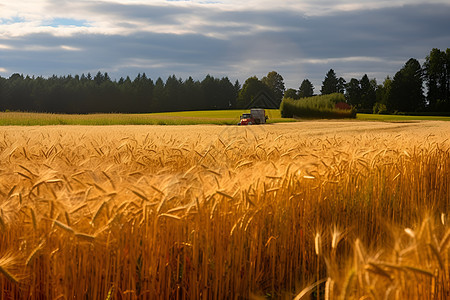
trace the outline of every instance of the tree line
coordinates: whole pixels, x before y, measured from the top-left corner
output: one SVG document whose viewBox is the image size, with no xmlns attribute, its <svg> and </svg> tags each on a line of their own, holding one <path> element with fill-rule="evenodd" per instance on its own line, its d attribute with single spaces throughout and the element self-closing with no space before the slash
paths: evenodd
<svg viewBox="0 0 450 300">
<path fill-rule="evenodd" d="M 127 77 L 116 81 L 111 79 L 107 73 L 98 72 L 94 77 L 89 73 L 85 75 L 52 76 L 48 78 L 24 76 L 16 73 L 7 78 L 0 77 L 0 110 L 45 112 L 56 113 L 97 113 L 101 112 L 136 113 L 196 110 L 222 110 L 240 108 L 246 108 L 258 93 L 264 90 L 280 103 L 284 92 L 283 78 L 277 72 L 271 72 L 261 80 L 254 77 L 249 78 L 242 87 L 237 79 L 233 84 L 227 77 L 218 78 L 208 75 L 201 81 L 195 80 L 191 77 L 185 80 L 172 75 L 165 80 L 158 78 L 155 82 L 144 74 L 138 74 L 134 81 Z"/>
<path fill-rule="evenodd" d="M 241 86 L 237 80 L 233 85 L 227 77 L 218 79 L 208 75 L 201 81 L 194 80 L 190 77 L 183 81 L 174 75 L 169 77 L 164 81 L 159 77 L 155 82 L 144 74 L 138 74 L 134 81 L 127 77 L 114 82 L 107 73 L 98 72 L 95 76 L 88 75 L 62 76 L 53 76 L 49 78 L 24 76 L 19 74 L 14 74 L 7 79 L 0 77 L 0 110 L 6 110 L 63 113 L 85 113 L 110 112 L 133 113 L 192 110 L 227 109 L 235 106 L 238 93 Z"/>
<path fill-rule="evenodd" d="M 422 66 L 417 59 L 411 58 L 404 65 L 392 78 L 388 76 L 382 84 L 378 84 L 375 78 L 369 79 L 366 73 L 361 79 L 351 78 L 348 83 L 342 77 L 338 78 L 334 70 L 330 69 L 326 75 L 321 88 L 321 94 L 345 93 L 346 102 L 362 112 L 385 113 L 407 112 L 411 113 L 420 112 L 450 112 L 450 51 L 448 47 L 445 52 L 434 47 L 426 58 Z M 314 96 L 314 88 L 309 80 L 305 79 L 301 84 L 298 90 L 288 88 L 284 97 L 295 99 Z M 423 87 L 426 86 L 426 94 Z"/>
<path fill-rule="evenodd" d="M 228 77 L 218 78 L 208 75 L 201 81 L 190 78 L 183 80 L 173 75 L 164 80 L 159 77 L 155 82 L 144 74 L 139 74 L 132 81 L 129 77 L 112 80 L 108 74 L 100 72 L 93 76 L 89 73 L 85 75 L 52 76 L 48 78 L 24 76 L 16 73 L 7 78 L 0 77 L 0 110 L 64 113 L 93 113 L 102 112 L 139 113 L 152 112 L 248 108 L 262 92 L 269 96 L 274 104 L 272 108 L 278 108 L 283 97 L 297 99 L 314 96 L 314 85 L 307 79 L 303 80 L 298 89 L 286 89 L 283 77 L 273 70 L 259 80 L 256 76 L 249 77 L 242 86 L 237 79 L 233 84 Z M 348 83 L 343 77 L 338 77 L 333 69 L 328 70 L 320 90 L 320 94 L 344 93 L 347 103 L 361 111 L 378 113 L 413 112 L 450 112 L 450 48 L 445 51 L 433 48 L 422 66 L 417 59 L 411 58 L 392 78 L 388 77 L 379 85 L 375 78 L 369 79 L 366 73 L 361 79 L 351 78 Z M 424 89 L 426 85 L 426 96 Z"/>
</svg>

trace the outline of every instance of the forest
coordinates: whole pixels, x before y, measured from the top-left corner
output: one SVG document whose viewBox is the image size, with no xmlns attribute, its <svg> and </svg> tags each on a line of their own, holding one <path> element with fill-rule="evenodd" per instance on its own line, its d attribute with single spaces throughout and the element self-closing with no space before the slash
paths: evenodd
<svg viewBox="0 0 450 300">
<path fill-rule="evenodd" d="M 98 72 L 94 77 L 90 74 L 84 75 L 53 76 L 47 79 L 40 77 L 36 78 L 17 74 L 13 74 L 9 79 L 0 78 L 0 110 L 45 112 L 58 113 L 138 113 L 209 109 L 227 109 L 235 105 L 232 101 L 237 98 L 239 87 L 233 84 L 226 78 L 219 79 L 208 75 L 201 83 L 190 78 L 184 81 L 171 75 L 165 82 L 159 77 L 155 82 L 144 74 L 139 74 L 133 81 L 128 77 L 113 82 L 107 73 Z"/>
<path fill-rule="evenodd" d="M 314 87 L 308 79 L 303 80 L 298 89 L 290 88 L 286 90 L 283 77 L 273 70 L 259 80 L 256 76 L 250 77 L 241 85 L 237 79 L 233 84 L 228 77 L 218 78 L 208 75 L 202 80 L 195 80 L 191 77 L 184 80 L 174 75 L 168 77 L 165 81 L 159 77 L 155 82 L 145 74 L 138 74 L 133 80 L 129 77 L 112 80 L 108 74 L 99 71 L 96 75 L 87 74 L 58 76 L 54 75 L 48 78 L 31 76 L 16 73 L 7 78 L 0 77 L 0 111 L 22 111 L 79 114 L 84 113 L 141 113 L 194 110 L 220 110 L 242 108 L 247 108 L 262 91 L 271 97 L 277 107 L 285 97 L 297 100 L 315 95 Z M 333 69 L 328 70 L 318 94 L 325 95 L 335 93 L 344 93 L 346 102 L 361 112 L 376 113 L 417 113 L 444 114 L 450 112 L 450 47 L 445 52 L 434 47 L 426 57 L 422 66 L 416 58 L 410 58 L 394 76 L 385 78 L 382 84 L 378 84 L 375 78 L 370 79 L 366 74 L 360 79 L 352 78 L 347 82 L 344 78 L 338 77 Z"/>
</svg>

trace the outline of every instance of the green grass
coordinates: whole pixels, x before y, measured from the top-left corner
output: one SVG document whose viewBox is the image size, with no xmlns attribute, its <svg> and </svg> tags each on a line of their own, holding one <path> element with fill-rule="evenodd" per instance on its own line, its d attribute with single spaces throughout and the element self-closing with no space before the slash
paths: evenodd
<svg viewBox="0 0 450 300">
<path fill-rule="evenodd" d="M 343 94 L 337 93 L 332 94 L 314 96 L 296 100 L 291 98 L 284 98 L 281 103 L 280 107 L 281 115 L 284 117 L 290 117 L 295 116 L 301 118 L 324 119 L 336 119 L 355 118 L 356 114 L 356 111 L 351 109 L 340 109 L 336 108 L 336 104 L 340 102 L 345 102 L 345 98 Z"/>
<path fill-rule="evenodd" d="M 250 111 L 248 110 L 219 110 L 215 111 L 190 111 L 161 113 L 143 114 L 93 114 L 79 115 L 57 114 L 41 113 L 19 112 L 0 112 L 0 126 L 17 125 L 23 126 L 44 125 L 186 125 L 205 124 L 228 125 L 234 125 L 238 123 L 242 113 Z M 266 110 L 266 114 L 269 116 L 268 123 L 287 122 L 291 122 L 296 120 L 281 118 L 279 110 L 274 109 L 272 110 Z"/>
<path fill-rule="evenodd" d="M 205 124 L 228 125 L 234 125 L 238 123 L 240 115 L 245 112 L 249 112 L 249 110 L 217 110 L 213 111 L 190 111 L 143 114 L 96 114 L 76 115 L 60 114 L 17 112 L 0 112 L 0 126 L 19 125 L 17 126 L 54 125 L 188 125 Z M 415 116 L 393 115 L 363 114 L 357 114 L 357 120 L 368 121 L 405 122 L 420 120 L 429 120 L 450 121 L 450 117 L 434 116 Z M 302 121 L 289 118 L 281 118 L 280 110 L 273 109 L 265 111 L 269 117 L 268 123 L 289 122 Z"/>
<path fill-rule="evenodd" d="M 417 116 L 395 115 L 391 115 L 369 114 L 362 114 L 358 113 L 357 116 L 357 120 L 370 121 L 377 121 L 396 122 L 400 122 L 417 121 L 424 120 L 445 121 L 450 121 L 450 117 L 440 116 Z"/>
</svg>

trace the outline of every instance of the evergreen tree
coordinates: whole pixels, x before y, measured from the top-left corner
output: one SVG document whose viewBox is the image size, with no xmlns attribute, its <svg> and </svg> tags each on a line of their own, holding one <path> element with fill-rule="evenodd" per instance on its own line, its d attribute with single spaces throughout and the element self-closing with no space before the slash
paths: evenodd
<svg viewBox="0 0 450 300">
<path fill-rule="evenodd" d="M 233 103 L 233 98 L 235 98 L 235 90 L 233 85 L 230 81 L 228 77 L 223 77 L 219 82 L 219 88 L 218 92 L 220 97 L 219 98 L 218 109 L 229 109 L 232 107 Z"/>
<path fill-rule="evenodd" d="M 237 100 L 241 87 L 239 80 L 236 80 L 233 86 L 233 96 L 231 100 L 231 104 L 230 108 L 234 109 L 237 108 Z"/>
<path fill-rule="evenodd" d="M 185 104 L 184 109 L 187 110 L 199 110 L 205 107 L 204 100 L 202 94 L 201 85 L 199 81 L 194 81 L 193 77 L 189 77 L 188 79 L 184 81 L 183 88 L 184 102 Z"/>
<path fill-rule="evenodd" d="M 375 88 L 368 78 L 367 74 L 365 74 L 362 78 L 360 82 L 361 94 L 361 108 L 363 109 L 372 110 L 374 105 L 376 101 L 376 92 Z"/>
<path fill-rule="evenodd" d="M 217 109 L 220 104 L 219 96 L 217 92 L 218 85 L 215 78 L 212 76 L 208 74 L 201 83 L 201 87 L 204 97 L 204 108 L 207 109 Z"/>
<path fill-rule="evenodd" d="M 132 112 L 138 113 L 141 112 L 151 112 L 152 103 L 153 99 L 153 92 L 154 84 L 152 80 L 148 78 L 144 72 L 141 76 L 139 73 L 135 79 L 132 84 L 132 91 L 129 91 L 132 93 L 133 99 L 129 99 L 134 103 L 132 110 Z"/>
<path fill-rule="evenodd" d="M 357 108 L 361 108 L 361 89 L 359 80 L 354 78 L 351 78 L 350 82 L 346 84 L 346 92 L 345 96 L 346 96 L 347 103 Z"/>
<path fill-rule="evenodd" d="M 165 85 L 166 105 L 166 110 L 169 111 L 177 111 L 181 110 L 180 107 L 184 106 L 183 99 L 182 88 L 182 80 L 175 77 L 177 76 L 173 75 L 167 78 Z"/>
<path fill-rule="evenodd" d="M 425 104 L 422 85 L 423 85 L 422 73 L 422 69 L 419 62 L 415 59 L 412 58 L 405 63 L 401 70 L 396 73 L 393 79 L 392 84 L 391 91 L 387 105 L 389 110 L 394 111 L 398 111 L 409 112 L 418 111 L 424 108 Z"/>
<path fill-rule="evenodd" d="M 430 110 L 443 110 L 450 111 L 450 48 L 447 48 L 446 52 L 440 50 L 434 47 L 426 58 L 423 66 L 424 76 L 428 90 L 427 98 Z"/>
<path fill-rule="evenodd" d="M 161 77 L 158 77 L 158 78 L 155 83 L 155 85 L 153 89 L 153 96 L 152 109 L 150 109 L 154 112 L 160 112 L 165 111 L 167 110 L 166 103 L 165 85 L 164 82 Z"/>
<path fill-rule="evenodd" d="M 343 94 L 345 94 L 346 80 L 344 78 L 340 77 L 339 77 L 337 85 L 337 92 Z"/>
<path fill-rule="evenodd" d="M 298 91 L 298 98 L 312 97 L 314 94 L 314 87 L 312 83 L 307 79 L 304 79 L 301 84 Z"/>
<path fill-rule="evenodd" d="M 333 69 L 330 69 L 326 75 L 326 76 L 323 82 L 322 83 L 321 93 L 322 95 L 334 93 L 338 92 L 338 79 Z"/>
<path fill-rule="evenodd" d="M 381 103 L 387 106 L 389 99 L 392 87 L 392 79 L 388 76 L 387 76 L 383 83 L 383 84 L 380 89 L 380 103 Z"/>
</svg>

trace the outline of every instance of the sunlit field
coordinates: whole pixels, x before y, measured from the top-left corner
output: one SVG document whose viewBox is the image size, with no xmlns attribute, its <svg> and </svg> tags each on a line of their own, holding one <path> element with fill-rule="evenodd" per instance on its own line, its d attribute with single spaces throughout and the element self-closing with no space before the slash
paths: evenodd
<svg viewBox="0 0 450 300">
<path fill-rule="evenodd" d="M 410 123 L 311 121 L 246 127 L 207 125 L 178 126 L 68 126 L 0 127 L 0 299 L 293 299 L 448 299 L 450 295 L 450 149 L 450 123 L 426 121 Z"/>
<path fill-rule="evenodd" d="M 204 124 L 227 125 L 237 125 L 243 112 L 248 114 L 249 110 L 214 110 L 212 111 L 188 111 L 140 114 L 64 114 L 21 112 L 0 112 L 0 126 L 16 125 L 27 126 L 62 125 L 191 125 Z M 287 118 L 281 118 L 280 111 L 276 109 L 267 109 L 266 114 L 268 117 L 268 123 L 291 122 L 296 120 Z"/>
</svg>

